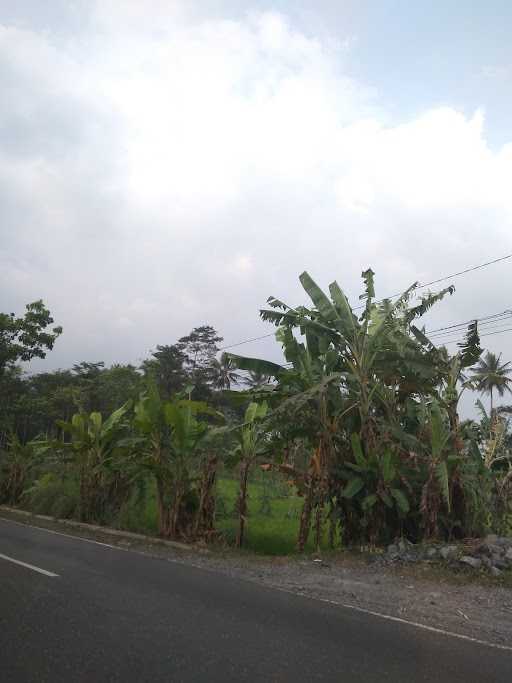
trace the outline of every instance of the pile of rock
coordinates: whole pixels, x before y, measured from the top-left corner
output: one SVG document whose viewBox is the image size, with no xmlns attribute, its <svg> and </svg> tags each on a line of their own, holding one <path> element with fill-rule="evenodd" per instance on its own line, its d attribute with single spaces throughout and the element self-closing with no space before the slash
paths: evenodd
<svg viewBox="0 0 512 683">
<path fill-rule="evenodd" d="M 483 542 L 477 546 L 471 556 L 464 557 L 460 559 L 474 568 L 486 567 L 495 575 L 499 575 L 503 570 L 512 569 L 512 537 L 503 537 L 495 535 L 490 535 L 485 538 Z M 480 561 L 480 564 L 473 564 Z M 473 563 L 467 561 L 471 559 Z"/>
<path fill-rule="evenodd" d="M 477 570 L 486 569 L 494 576 L 498 576 L 505 570 L 512 570 L 512 537 L 505 537 L 494 535 L 490 535 L 479 542 L 452 544 L 413 544 L 406 539 L 402 539 L 395 543 L 388 546 L 383 558 L 385 562 L 413 563 L 422 561 L 433 562 L 444 562 L 452 566 L 468 567 Z"/>
</svg>

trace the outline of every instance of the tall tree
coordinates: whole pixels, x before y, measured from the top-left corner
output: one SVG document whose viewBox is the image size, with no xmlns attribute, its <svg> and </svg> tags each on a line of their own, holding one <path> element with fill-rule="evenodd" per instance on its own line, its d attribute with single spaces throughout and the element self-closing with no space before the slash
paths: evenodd
<svg viewBox="0 0 512 683">
<path fill-rule="evenodd" d="M 198 400 L 204 400 L 209 399 L 217 373 L 211 364 L 219 350 L 218 345 L 223 339 L 211 325 L 203 325 L 193 329 L 190 334 L 179 339 L 177 346 L 185 358 L 185 368 L 187 372 L 189 381 L 194 386 L 193 397 Z"/>
<path fill-rule="evenodd" d="M 176 393 L 182 390 L 187 382 L 187 373 L 185 369 L 185 363 L 186 357 L 181 348 L 177 345 L 158 345 L 153 353 L 151 358 L 142 362 L 141 369 L 146 377 L 150 377 L 155 381 L 162 396 L 167 399 Z"/>
<path fill-rule="evenodd" d="M 75 397 L 76 402 L 81 411 L 88 413 L 88 412 L 101 410 L 99 395 L 99 384 L 100 378 L 105 366 L 104 362 L 81 362 L 73 365 L 72 371 L 75 377 L 75 385 L 77 389 Z"/>
<path fill-rule="evenodd" d="M 35 357 L 45 358 L 47 350 L 51 350 L 57 338 L 62 332 L 62 327 L 58 326 L 50 328 L 54 321 L 49 311 L 45 306 L 42 299 L 26 305 L 26 312 L 23 317 L 16 317 L 14 313 L 0 313 L 0 377 L 4 374 L 6 367 L 21 361 L 29 361 Z"/>
</svg>

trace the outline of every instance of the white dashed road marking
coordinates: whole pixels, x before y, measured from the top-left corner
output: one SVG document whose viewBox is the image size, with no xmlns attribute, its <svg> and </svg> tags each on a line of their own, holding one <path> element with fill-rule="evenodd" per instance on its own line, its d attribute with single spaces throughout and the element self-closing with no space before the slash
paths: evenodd
<svg viewBox="0 0 512 683">
<path fill-rule="evenodd" d="M 46 570 L 10 557 L 0 553 L 0 559 L 8 561 L 26 568 L 44 575 L 50 577 L 58 577 L 59 575 L 55 573 Z"/>
</svg>

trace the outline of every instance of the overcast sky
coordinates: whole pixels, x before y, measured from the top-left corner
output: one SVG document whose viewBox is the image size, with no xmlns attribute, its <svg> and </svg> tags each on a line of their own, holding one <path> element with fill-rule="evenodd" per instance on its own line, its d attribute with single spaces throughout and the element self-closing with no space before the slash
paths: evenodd
<svg viewBox="0 0 512 683">
<path fill-rule="evenodd" d="M 257 315 L 269 294 L 296 304 L 304 300 L 297 277 L 306 268 L 323 287 L 336 278 L 353 301 L 360 292 L 360 272 L 370 266 L 375 270 L 379 295 L 393 294 L 416 280 L 425 282 L 512 252 L 512 4 L 508 2 L 361 0 L 246 2 L 239 0 L 48 0 L 0 1 L 0 310 L 21 312 L 26 303 L 42 297 L 65 332 L 46 361 L 33 364 L 32 369 L 66 367 L 77 361 L 138 362 L 157 344 L 172 343 L 198 324 L 213 324 L 229 344 L 270 331 Z M 512 259 L 452 280 L 458 290 L 426 320 L 431 328 L 512 308 Z M 240 353 L 279 358 L 279 347 L 270 339 L 239 347 Z M 512 332 L 483 338 L 490 349 L 512 359 Z"/>
</svg>

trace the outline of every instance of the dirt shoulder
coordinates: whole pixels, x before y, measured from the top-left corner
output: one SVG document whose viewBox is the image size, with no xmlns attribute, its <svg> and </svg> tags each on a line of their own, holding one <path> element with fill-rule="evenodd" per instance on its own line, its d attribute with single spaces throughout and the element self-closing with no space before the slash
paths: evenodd
<svg viewBox="0 0 512 683">
<path fill-rule="evenodd" d="M 0 512 L 0 517 L 150 555 L 223 573 L 234 578 L 253 581 L 275 588 L 314 598 L 363 609 L 502 645 L 512 646 L 512 572 L 506 572 L 502 577 L 494 579 L 484 574 L 469 573 L 463 570 L 456 572 L 435 563 L 419 563 L 411 565 L 388 565 L 371 557 L 347 552 L 341 552 L 315 557 L 264 557 L 229 551 L 166 543 L 158 539 L 86 525 L 77 525 L 3 508 Z"/>
</svg>

